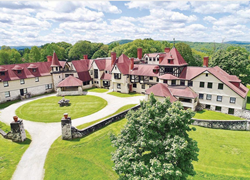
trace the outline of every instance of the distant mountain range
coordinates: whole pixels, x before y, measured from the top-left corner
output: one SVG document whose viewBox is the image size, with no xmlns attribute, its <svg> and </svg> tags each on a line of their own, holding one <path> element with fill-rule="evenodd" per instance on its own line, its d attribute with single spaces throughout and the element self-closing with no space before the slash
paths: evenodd
<svg viewBox="0 0 250 180">
<path fill-rule="evenodd" d="M 31 49 L 33 47 L 31 46 L 8 46 L 12 49 L 14 49 L 21 50 L 27 48 Z M 1 45 L 0 48 L 1 50 Z M 39 45 L 38 47 L 40 47 Z"/>
</svg>

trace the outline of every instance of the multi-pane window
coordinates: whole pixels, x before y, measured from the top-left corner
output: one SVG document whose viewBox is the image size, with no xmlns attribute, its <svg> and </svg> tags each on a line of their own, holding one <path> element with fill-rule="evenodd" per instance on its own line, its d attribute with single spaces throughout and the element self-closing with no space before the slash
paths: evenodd
<svg viewBox="0 0 250 180">
<path fill-rule="evenodd" d="M 121 74 L 119 73 L 114 73 L 114 79 L 121 79 Z"/>
<path fill-rule="evenodd" d="M 153 80 L 153 77 L 148 78 L 151 80 Z"/>
<path fill-rule="evenodd" d="M 0 75 L 3 76 L 5 75 L 5 72 L 0 72 Z"/>
<path fill-rule="evenodd" d="M 93 70 L 90 70 L 90 74 L 93 75 Z"/>
<path fill-rule="evenodd" d="M 180 85 L 184 86 L 185 84 L 185 80 L 181 80 L 180 83 Z"/>
<path fill-rule="evenodd" d="M 212 99 L 212 95 L 211 94 L 207 94 L 206 98 L 207 100 L 211 100 Z"/>
<path fill-rule="evenodd" d="M 35 77 L 35 82 L 39 82 L 39 77 Z"/>
<path fill-rule="evenodd" d="M 17 73 L 20 74 L 21 74 L 22 71 L 21 70 L 17 70 Z"/>
<path fill-rule="evenodd" d="M 135 82 L 133 85 L 133 88 L 137 88 L 137 84 Z"/>
<path fill-rule="evenodd" d="M 172 85 L 176 85 L 176 80 L 172 80 Z"/>
<path fill-rule="evenodd" d="M 145 84 L 142 84 L 141 87 L 143 89 L 145 89 Z"/>
<path fill-rule="evenodd" d="M 222 102 L 222 96 L 217 96 L 217 101 Z"/>
<path fill-rule="evenodd" d="M 216 106 L 215 109 L 217 111 L 221 111 L 221 107 L 220 106 Z"/>
<path fill-rule="evenodd" d="M 209 82 L 208 81 L 207 88 L 212 88 L 213 83 Z"/>
<path fill-rule="evenodd" d="M 36 72 L 36 69 L 32 69 L 33 72 Z"/>
<path fill-rule="evenodd" d="M 188 81 L 188 86 L 190 87 L 191 86 L 192 88 L 193 84 L 193 81 Z"/>
<path fill-rule="evenodd" d="M 224 90 L 223 89 L 223 84 L 221 83 L 218 84 L 218 89 Z"/>
<path fill-rule="evenodd" d="M 117 85 L 117 89 L 121 89 L 121 84 L 118 83 Z"/>
<path fill-rule="evenodd" d="M 52 89 L 52 84 L 46 84 L 45 87 L 45 89 Z"/>
<path fill-rule="evenodd" d="M 8 87 L 9 86 L 8 81 L 4 81 L 3 83 L 4 87 Z"/>
<path fill-rule="evenodd" d="M 206 77 L 208 77 L 208 73 L 206 73 Z"/>
<path fill-rule="evenodd" d="M 205 108 L 208 109 L 210 109 L 211 105 L 206 104 Z"/>
<path fill-rule="evenodd" d="M 20 79 L 20 84 L 25 84 L 25 83 L 24 79 Z"/>
<path fill-rule="evenodd" d="M 199 94 L 199 99 L 203 99 L 204 98 L 204 94 Z"/>
<path fill-rule="evenodd" d="M 200 82 L 200 87 L 204 88 L 204 82 Z"/>
<path fill-rule="evenodd" d="M 156 81 L 159 82 L 159 78 L 157 77 Z"/>
<path fill-rule="evenodd" d="M 98 78 L 98 69 L 94 69 L 94 78 Z"/>
<path fill-rule="evenodd" d="M 228 110 L 228 114 L 234 114 L 234 109 L 233 108 L 229 108 Z"/>
<path fill-rule="evenodd" d="M 5 93 L 5 97 L 10 97 L 10 91 L 6 91 Z"/>
<path fill-rule="evenodd" d="M 26 88 L 24 89 L 23 90 L 24 94 L 27 94 L 27 88 Z"/>
<path fill-rule="evenodd" d="M 236 98 L 234 97 L 230 97 L 230 103 L 231 103 L 235 104 L 236 100 Z"/>
<path fill-rule="evenodd" d="M 163 80 L 163 83 L 167 84 L 168 82 L 168 80 Z"/>
</svg>

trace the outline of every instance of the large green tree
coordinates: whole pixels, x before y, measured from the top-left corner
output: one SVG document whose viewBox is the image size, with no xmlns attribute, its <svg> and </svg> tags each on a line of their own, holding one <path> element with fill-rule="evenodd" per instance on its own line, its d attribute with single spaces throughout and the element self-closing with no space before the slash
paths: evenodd
<svg viewBox="0 0 250 180">
<path fill-rule="evenodd" d="M 3 65 L 7 64 L 11 64 L 10 57 L 10 53 L 8 51 L 4 50 L 1 49 L 0 52 L 0 64 Z"/>
<path fill-rule="evenodd" d="M 190 118 L 194 117 L 194 112 L 190 110 L 184 110 L 180 102 L 175 102 L 171 104 L 168 97 L 163 103 L 156 100 L 153 94 L 151 94 L 149 100 L 141 102 L 141 108 L 136 111 L 129 111 L 126 117 L 128 121 L 124 128 L 118 136 L 111 135 L 112 144 L 118 149 L 112 154 L 112 159 L 115 164 L 114 169 L 120 177 L 120 179 L 154 179 L 165 180 L 186 179 L 190 175 L 194 175 L 195 173 L 192 163 L 192 161 L 198 161 L 198 151 L 197 142 L 189 137 L 188 132 L 196 129 L 189 126 L 194 121 Z"/>
<path fill-rule="evenodd" d="M 32 62 L 36 62 L 40 61 L 41 57 L 41 54 L 39 48 L 37 46 L 33 46 L 30 51 L 29 57 L 29 61 Z"/>
<path fill-rule="evenodd" d="M 189 65 L 190 66 L 200 66 L 202 65 L 202 61 L 199 60 L 201 59 L 196 56 L 196 58 L 194 58 L 191 47 L 190 46 L 186 44 L 181 42 L 182 43 L 177 43 L 176 46 L 175 46 L 183 58 Z"/>
<path fill-rule="evenodd" d="M 226 50 L 222 50 L 224 49 L 219 50 L 214 54 L 213 54 L 212 58 L 209 62 L 209 65 L 212 66 L 218 66 L 231 75 L 235 75 L 239 77 L 245 85 L 250 83 L 250 76 L 249 78 L 250 72 L 250 66 L 249 53 L 244 49 L 246 48 L 238 47 L 228 47 L 228 49 Z"/>
<path fill-rule="evenodd" d="M 93 55 L 91 59 L 101 58 L 104 57 L 108 57 L 108 53 L 106 52 L 102 49 L 98 50 L 93 54 Z"/>
<path fill-rule="evenodd" d="M 91 50 L 91 42 L 87 41 L 78 41 L 78 42 L 74 44 L 72 48 L 70 49 L 69 54 L 69 59 L 72 60 L 77 60 L 82 59 L 84 54 L 87 54 L 90 58 Z"/>
<path fill-rule="evenodd" d="M 21 63 L 21 54 L 15 49 L 11 49 L 10 54 L 10 58 L 11 64 L 16 64 Z"/>
</svg>

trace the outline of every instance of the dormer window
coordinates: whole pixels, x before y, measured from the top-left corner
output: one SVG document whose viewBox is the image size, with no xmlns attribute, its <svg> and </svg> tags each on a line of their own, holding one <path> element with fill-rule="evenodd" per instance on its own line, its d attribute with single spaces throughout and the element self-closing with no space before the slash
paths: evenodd
<svg viewBox="0 0 250 180">
<path fill-rule="evenodd" d="M 32 69 L 33 72 L 36 72 L 36 69 Z"/>
<path fill-rule="evenodd" d="M 0 72 L 1 77 L 2 76 L 5 76 L 5 72 Z"/>
<path fill-rule="evenodd" d="M 157 61 L 159 61 L 159 57 L 158 56 Z"/>
<path fill-rule="evenodd" d="M 22 72 L 22 70 L 17 70 L 17 74 L 21 74 Z"/>
</svg>

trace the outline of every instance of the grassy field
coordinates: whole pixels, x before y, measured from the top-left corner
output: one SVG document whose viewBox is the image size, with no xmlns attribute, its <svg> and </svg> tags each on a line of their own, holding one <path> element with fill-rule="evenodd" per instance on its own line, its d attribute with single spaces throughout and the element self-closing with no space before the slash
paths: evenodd
<svg viewBox="0 0 250 180">
<path fill-rule="evenodd" d="M 108 91 L 108 89 L 100 88 L 89 88 L 91 89 L 87 89 L 83 91 L 92 92 L 103 93 Z"/>
<path fill-rule="evenodd" d="M 250 110 L 250 90 L 249 91 L 247 95 L 247 100 L 246 109 Z M 247 88 L 250 89 L 250 88 L 250 85 L 247 85 Z"/>
<path fill-rule="evenodd" d="M 3 103 L 0 104 L 0 109 L 6 108 L 7 107 L 17 102 L 20 102 L 22 100 L 12 100 L 14 101 L 10 101 Z"/>
<path fill-rule="evenodd" d="M 141 96 L 145 96 L 143 94 L 133 93 L 126 94 L 124 93 L 115 92 L 111 92 L 107 94 L 113 95 L 119 97 L 128 97 Z"/>
<path fill-rule="evenodd" d="M 111 156 L 110 152 L 114 151 L 114 147 L 111 146 L 109 136 L 111 132 L 118 134 L 120 130 L 125 124 L 127 120 L 123 119 L 122 121 L 116 122 L 84 138 L 74 140 L 70 141 L 61 140 L 61 137 L 56 140 L 51 147 L 47 156 L 45 164 L 45 179 L 101 179 L 117 179 L 118 177 L 116 173 L 112 169 L 113 163 L 111 160 Z M 114 114 L 121 112 L 135 106 L 135 104 L 131 104 L 122 107 L 116 112 Z M 96 121 L 89 123 L 84 124 L 78 127 L 80 129 L 91 125 L 103 119 L 103 118 Z M 105 118 L 114 115 L 112 114 Z"/>
<path fill-rule="evenodd" d="M 31 142 L 31 140 L 30 136 L 26 130 L 26 134 L 27 138 L 25 142 L 19 143 L 13 142 L 10 140 L 4 139 L 0 134 L 0 179 L 3 180 L 10 180 L 15 170 L 17 165 L 21 158 L 23 154 L 26 150 Z M 0 123 L 0 128 L 6 132 L 8 132 L 10 131 L 10 127 L 5 124 L 1 122 Z"/>
<path fill-rule="evenodd" d="M 209 110 L 204 109 L 201 111 L 196 112 L 195 116 L 193 118 L 199 119 L 210 120 L 242 120 L 244 119 L 236 116 L 235 116 L 227 114 L 222 113 Z"/>
<path fill-rule="evenodd" d="M 95 96 L 88 95 L 86 96 L 65 96 L 65 99 L 69 99 L 71 104 L 70 106 L 66 106 L 62 107 L 59 106 L 58 101 L 63 98 L 61 97 L 54 97 L 56 96 L 44 98 L 27 103 L 19 107 L 16 111 L 16 115 L 23 119 L 24 119 L 37 122 L 60 122 L 61 118 L 62 118 L 64 113 L 68 113 L 71 118 L 73 119 L 89 115 L 98 111 L 105 107 L 107 105 L 107 101 L 99 97 Z"/>
<path fill-rule="evenodd" d="M 120 132 L 120 130 L 126 123 L 127 119 L 122 119 L 122 120 L 112 124 L 84 138 L 71 141 L 62 141 L 59 137 L 53 144 L 48 154 L 45 166 L 46 171 L 45 174 L 45 179 L 91 179 L 95 180 L 104 179 L 108 179 L 112 180 L 118 178 L 117 174 L 112 170 L 113 163 L 111 160 L 111 152 L 115 150 L 111 145 L 109 137 L 111 132 L 116 134 Z M 199 162 L 194 162 L 194 166 L 197 173 L 194 177 L 189 177 L 188 179 L 196 180 L 207 179 L 220 179 L 227 180 L 250 179 L 250 150 L 249 152 L 250 144 L 250 132 L 244 131 L 235 131 L 212 129 L 200 127 L 196 127 L 196 132 L 190 132 L 190 136 L 198 142 L 198 146 L 200 150 L 199 155 Z"/>
</svg>

